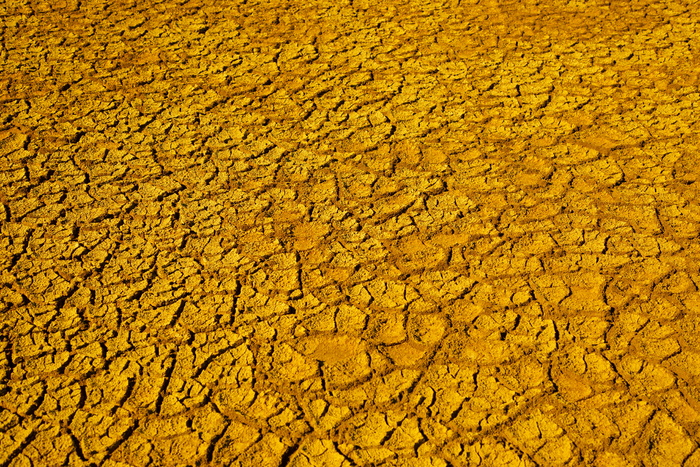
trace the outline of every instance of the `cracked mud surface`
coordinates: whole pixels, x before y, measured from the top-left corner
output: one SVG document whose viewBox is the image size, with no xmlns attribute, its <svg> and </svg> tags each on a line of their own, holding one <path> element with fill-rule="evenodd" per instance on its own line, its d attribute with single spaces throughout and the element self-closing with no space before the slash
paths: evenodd
<svg viewBox="0 0 700 467">
<path fill-rule="evenodd" d="M 8 2 L 0 7 L 0 454 L 0 466 L 367 466 L 700 465 L 700 268 L 698 9 L 689 2 L 351 1 L 113 2 Z"/>
</svg>

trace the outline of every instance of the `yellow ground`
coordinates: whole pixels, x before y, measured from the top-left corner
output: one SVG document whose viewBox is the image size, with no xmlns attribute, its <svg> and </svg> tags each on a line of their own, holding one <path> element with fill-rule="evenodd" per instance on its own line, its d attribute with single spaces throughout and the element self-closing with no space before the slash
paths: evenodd
<svg viewBox="0 0 700 467">
<path fill-rule="evenodd" d="M 700 466 L 700 189 L 699 5 L 690 1 L 508 1 L 348 0 L 188 1 L 10 0 L 0 4 L 0 452 L 0 466 L 325 466 Z"/>
</svg>

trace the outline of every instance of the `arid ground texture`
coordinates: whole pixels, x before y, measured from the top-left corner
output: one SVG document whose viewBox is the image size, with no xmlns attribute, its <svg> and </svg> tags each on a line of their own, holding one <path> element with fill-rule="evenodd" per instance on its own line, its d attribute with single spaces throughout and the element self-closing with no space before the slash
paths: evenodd
<svg viewBox="0 0 700 467">
<path fill-rule="evenodd" d="M 7 0 L 0 9 L 0 467 L 56 466 L 423 467 L 494 466 L 700 466 L 700 4 L 688 0 L 551 0 L 193 0 L 189 1 Z"/>
</svg>

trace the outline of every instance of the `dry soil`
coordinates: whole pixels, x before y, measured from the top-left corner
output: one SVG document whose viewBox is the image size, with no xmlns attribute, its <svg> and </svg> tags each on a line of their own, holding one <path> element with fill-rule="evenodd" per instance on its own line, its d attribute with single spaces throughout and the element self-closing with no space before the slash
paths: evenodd
<svg viewBox="0 0 700 467">
<path fill-rule="evenodd" d="M 0 466 L 435 466 L 700 466 L 700 192 L 700 109 L 699 76 L 700 5 L 691 1 L 494 1 L 344 0 L 190 1 L 8 0 L 0 6 Z"/>
</svg>

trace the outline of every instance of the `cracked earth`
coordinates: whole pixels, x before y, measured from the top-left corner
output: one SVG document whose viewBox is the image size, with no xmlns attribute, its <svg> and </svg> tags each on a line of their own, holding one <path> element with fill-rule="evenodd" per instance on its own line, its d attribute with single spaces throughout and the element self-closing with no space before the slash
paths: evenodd
<svg viewBox="0 0 700 467">
<path fill-rule="evenodd" d="M 698 5 L 688 1 L 372 1 L 360 0 L 182 1 L 16 0 L 0 7 L 0 466 L 459 466 L 700 466 L 700 195 Z"/>
</svg>

